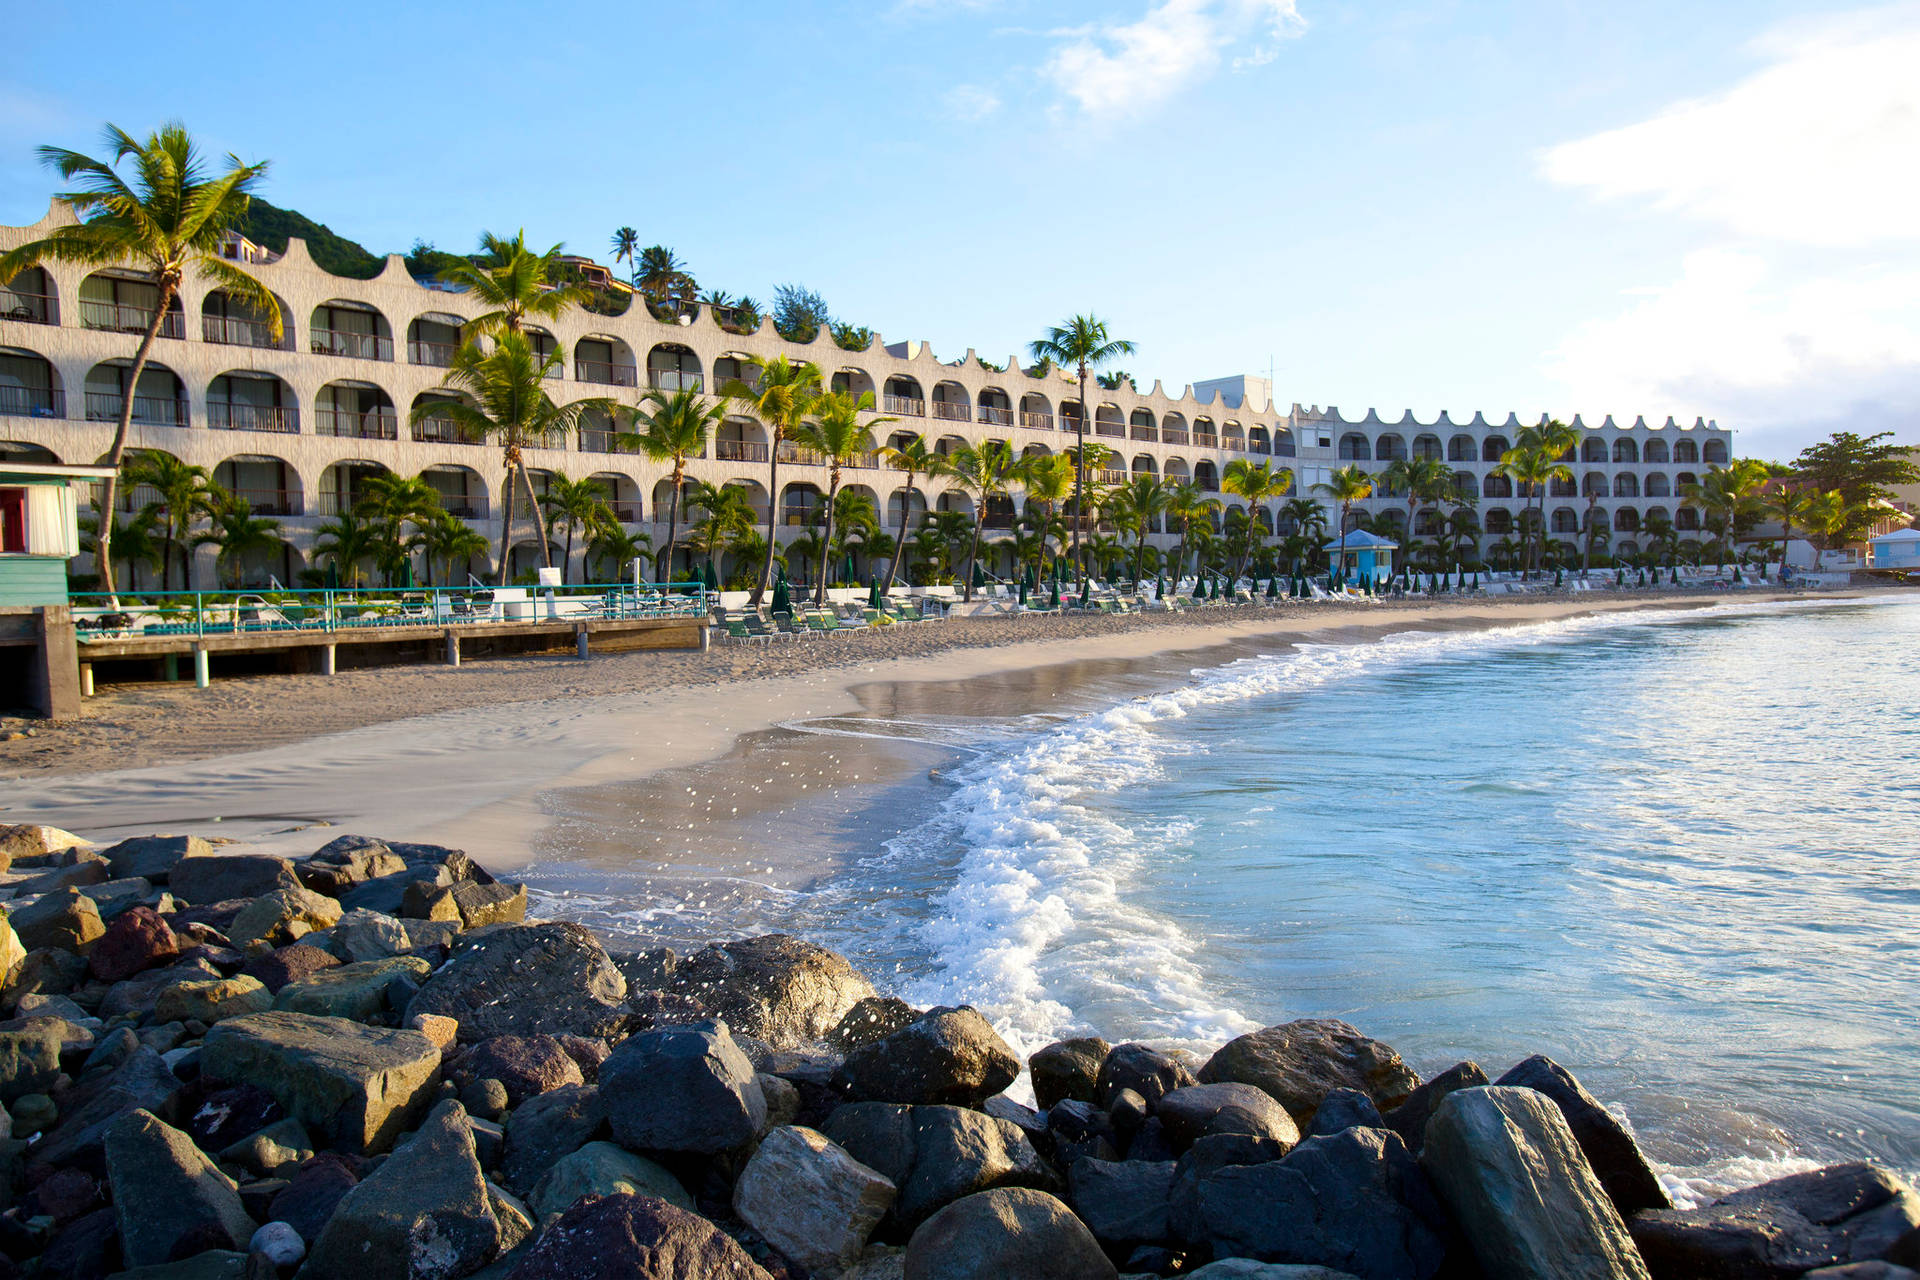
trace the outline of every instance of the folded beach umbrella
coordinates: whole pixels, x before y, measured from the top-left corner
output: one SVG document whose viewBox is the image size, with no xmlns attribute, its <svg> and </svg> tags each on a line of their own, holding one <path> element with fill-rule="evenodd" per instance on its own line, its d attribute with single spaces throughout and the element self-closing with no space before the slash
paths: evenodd
<svg viewBox="0 0 1920 1280">
<path fill-rule="evenodd" d="M 870 581 L 869 602 L 869 607 L 879 610 L 882 606 L 882 595 L 879 578 L 875 575 Z"/>
<path fill-rule="evenodd" d="M 1555 569 L 1554 586 L 1556 590 L 1562 587 L 1562 571 L 1557 565 Z"/>
<path fill-rule="evenodd" d="M 776 580 L 773 588 L 772 609 L 775 613 L 791 613 L 791 603 L 790 588 L 783 571 Z"/>
<path fill-rule="evenodd" d="M 414 585 L 414 579 L 412 561 L 408 559 L 401 562 L 399 569 L 397 587 L 404 589 L 411 589 Z"/>
<path fill-rule="evenodd" d="M 986 584 L 986 579 L 984 571 L 977 561 L 976 561 L 973 567 L 973 585 L 975 589 L 983 588 Z"/>
<path fill-rule="evenodd" d="M 325 581 L 326 588 L 330 590 L 338 589 L 341 585 L 337 561 L 329 561 L 326 568 Z"/>
<path fill-rule="evenodd" d="M 1741 584 L 1743 581 L 1740 568 L 1737 564 L 1733 571 L 1732 581 L 1736 584 Z"/>
<path fill-rule="evenodd" d="M 1018 603 L 1024 608 L 1028 601 L 1029 585 L 1024 575 L 1018 585 Z"/>
<path fill-rule="evenodd" d="M 1278 576 L 1276 572 L 1269 580 L 1266 595 L 1267 599 L 1276 599 L 1280 597 L 1280 593 L 1278 587 Z"/>
<path fill-rule="evenodd" d="M 709 557 L 703 569 L 701 581 L 707 591 L 716 591 L 718 587 L 718 578 L 713 560 Z"/>
</svg>

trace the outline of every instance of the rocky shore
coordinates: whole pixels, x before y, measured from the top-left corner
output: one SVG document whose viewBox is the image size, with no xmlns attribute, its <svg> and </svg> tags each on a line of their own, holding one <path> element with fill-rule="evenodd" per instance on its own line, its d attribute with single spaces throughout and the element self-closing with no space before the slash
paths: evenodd
<svg viewBox="0 0 1920 1280">
<path fill-rule="evenodd" d="M 305 1280 L 693 1280 L 697 1277 L 810 1280 L 1110 1280 L 1120 1274 L 1247 1280 L 1908 1278 L 1920 1264 L 1920 1195 L 1885 1171 L 1854 1163 L 1793 1175 L 1688 1211 L 1673 1207 L 1627 1129 L 1555 1062 L 1535 1056 L 1496 1078 L 1466 1062 L 1423 1082 L 1390 1047 L 1331 1019 L 1297 1021 L 1238 1037 L 1207 1059 L 1087 1038 L 1048 1045 L 1023 1064 L 982 1015 L 968 1007 L 917 1010 L 882 994 L 835 953 L 777 934 L 675 952 L 612 953 L 578 924 L 526 920 L 527 896 L 454 849 L 343 836 L 300 860 L 222 851 L 195 836 L 146 836 L 99 849 L 51 827 L 0 827 L 0 1002 L 0 1277 Z M 1005 1095 L 1025 1066 L 1038 1111 Z"/>
</svg>

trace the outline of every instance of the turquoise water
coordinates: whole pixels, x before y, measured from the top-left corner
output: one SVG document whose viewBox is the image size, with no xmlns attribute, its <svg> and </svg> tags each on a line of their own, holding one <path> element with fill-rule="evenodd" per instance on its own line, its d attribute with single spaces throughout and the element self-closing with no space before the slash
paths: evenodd
<svg viewBox="0 0 1920 1280">
<path fill-rule="evenodd" d="M 973 999 L 1024 1049 L 1074 1030 L 1206 1045 L 1293 1016 L 1337 1016 L 1390 1043 L 1428 1072 L 1469 1057 L 1494 1074 L 1534 1051 L 1557 1057 L 1629 1120 L 1670 1173 L 1724 1186 L 1816 1161 L 1869 1156 L 1910 1172 L 1920 1166 L 1920 707 L 1920 600 L 1714 607 L 1708 610 L 1586 619 L 1495 632 L 1400 636 L 1375 645 L 1304 648 L 1198 673 L 1183 687 L 992 744 L 956 771 L 957 787 L 938 810 L 799 912 L 812 931 L 895 969 L 910 999 Z"/>
</svg>

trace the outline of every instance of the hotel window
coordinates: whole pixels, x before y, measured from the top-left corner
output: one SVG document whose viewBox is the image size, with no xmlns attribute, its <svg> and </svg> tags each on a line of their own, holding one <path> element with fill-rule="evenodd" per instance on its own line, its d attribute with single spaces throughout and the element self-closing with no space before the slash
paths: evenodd
<svg viewBox="0 0 1920 1280">
<path fill-rule="evenodd" d="M 23 553 L 27 552 L 26 531 L 26 490 L 22 487 L 0 488 L 0 553 Z"/>
</svg>

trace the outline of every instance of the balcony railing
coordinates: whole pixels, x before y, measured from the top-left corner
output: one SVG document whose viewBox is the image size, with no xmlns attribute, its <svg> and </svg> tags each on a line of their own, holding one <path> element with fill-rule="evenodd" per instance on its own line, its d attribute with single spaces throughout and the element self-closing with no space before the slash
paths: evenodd
<svg viewBox="0 0 1920 1280">
<path fill-rule="evenodd" d="M 56 389 L 0 385 L 0 415 L 42 418 L 64 418 L 66 414 L 64 393 Z"/>
<path fill-rule="evenodd" d="M 476 495 L 440 493 L 438 496 L 441 507 L 449 514 L 458 518 L 475 520 L 487 518 L 487 505 L 484 497 Z"/>
<path fill-rule="evenodd" d="M 882 409 L 885 414 L 921 417 L 926 416 L 926 402 L 922 399 L 911 397 L 904 397 L 887 394 L 882 397 Z"/>
<path fill-rule="evenodd" d="M 606 505 L 617 521 L 626 524 L 637 524 L 642 522 L 642 503 L 638 501 L 609 501 Z"/>
<path fill-rule="evenodd" d="M 971 420 L 971 414 L 968 406 L 965 402 L 934 400 L 932 404 L 932 416 L 937 419 L 966 422 Z"/>
<path fill-rule="evenodd" d="M 132 421 L 136 423 L 185 427 L 190 425 L 190 411 L 186 400 L 156 397 L 134 396 Z M 119 419 L 126 399 L 121 393 L 88 391 L 86 395 L 86 415 L 88 420 L 113 422 Z"/>
<path fill-rule="evenodd" d="M 768 446 L 762 442 L 731 440 L 718 440 L 716 444 L 716 459 L 723 461 L 764 463 L 768 458 Z"/>
<path fill-rule="evenodd" d="M 54 324 L 55 299 L 49 295 L 22 292 L 8 289 L 0 289 L 0 317 L 21 323 Z"/>
<path fill-rule="evenodd" d="M 1127 430 L 1123 424 L 1100 420 L 1095 423 L 1095 435 L 1103 437 L 1124 438 Z"/>
<path fill-rule="evenodd" d="M 144 333 L 152 322 L 154 315 L 154 308 L 81 299 L 80 303 L 82 326 L 91 329 L 131 333 Z M 169 308 L 157 332 L 160 337 L 179 339 L 184 337 L 185 329 L 183 312 Z"/>
<path fill-rule="evenodd" d="M 977 421 L 986 424 L 1009 426 L 1014 425 L 1015 419 L 1013 411 L 1009 409 L 985 405 L 980 405 L 977 411 Z"/>
<path fill-rule="evenodd" d="M 277 346 L 270 327 L 267 323 L 226 316 L 202 315 L 203 342 L 216 344 L 271 349 Z"/>
<path fill-rule="evenodd" d="M 1161 444 L 1187 445 L 1188 441 L 1188 435 L 1185 429 L 1164 427 L 1161 430 Z"/>
<path fill-rule="evenodd" d="M 1033 412 L 1021 411 L 1020 416 L 1020 425 L 1025 428 L 1036 430 L 1054 430 L 1054 416 L 1048 412 Z"/>
<path fill-rule="evenodd" d="M 697 392 L 703 390 L 703 379 L 701 373 L 649 368 L 648 381 L 650 387 L 657 390 L 674 391 L 683 390 Z"/>
<path fill-rule="evenodd" d="M 310 332 L 311 351 L 316 354 L 368 360 L 389 361 L 393 360 L 393 345 L 390 338 L 377 335 L 316 328 Z"/>
<path fill-rule="evenodd" d="M 782 441 L 778 448 L 778 459 L 783 463 L 813 466 L 825 466 L 827 461 L 824 456 L 813 450 L 803 448 L 789 441 Z"/>
<path fill-rule="evenodd" d="M 220 429 L 290 434 L 299 433 L 299 410 L 293 406 L 263 406 L 240 402 L 210 400 L 207 405 L 209 426 Z"/>
<path fill-rule="evenodd" d="M 297 491 L 283 489 L 236 487 L 227 490 L 233 497 L 247 501 L 256 515 L 296 517 L 302 515 L 302 495 Z"/>
<path fill-rule="evenodd" d="M 637 371 L 634 366 L 606 362 L 575 359 L 575 376 L 578 381 L 597 384 L 630 387 L 637 385 Z"/>
<path fill-rule="evenodd" d="M 1064 414 L 1059 416 L 1059 431 L 1077 433 L 1085 425 L 1084 420 Z"/>
<path fill-rule="evenodd" d="M 1199 491 L 1207 493 L 1214 493 L 1221 492 L 1217 480 L 1208 479 L 1197 479 L 1194 484 Z"/>
<path fill-rule="evenodd" d="M 484 442 L 467 435 L 461 427 L 450 419 L 436 416 L 429 416 L 411 423 L 411 438 L 417 442 L 475 445 Z"/>
<path fill-rule="evenodd" d="M 397 416 L 392 408 L 361 411 L 323 409 L 316 411 L 316 433 L 320 435 L 351 438 L 397 440 Z"/>
<path fill-rule="evenodd" d="M 408 343 L 409 362 L 415 365 L 437 367 L 450 367 L 459 348 L 457 344 L 411 340 Z"/>
<path fill-rule="evenodd" d="M 1127 483 L 1130 477 L 1128 471 L 1102 468 L 1095 473 L 1095 478 L 1097 483 L 1108 485 L 1121 485 Z"/>
<path fill-rule="evenodd" d="M 1140 442 L 1155 443 L 1157 438 L 1157 433 L 1153 427 L 1138 425 L 1132 425 L 1129 432 L 1131 440 Z"/>
<path fill-rule="evenodd" d="M 619 439 L 620 433 L 604 428 L 587 428 L 580 431 L 580 447 L 583 452 L 636 455 L 641 452 L 637 443 L 622 444 Z"/>
<path fill-rule="evenodd" d="M 1216 434 L 1208 433 L 1194 432 L 1191 438 L 1192 444 L 1196 447 L 1218 448 L 1218 438 Z"/>
</svg>

